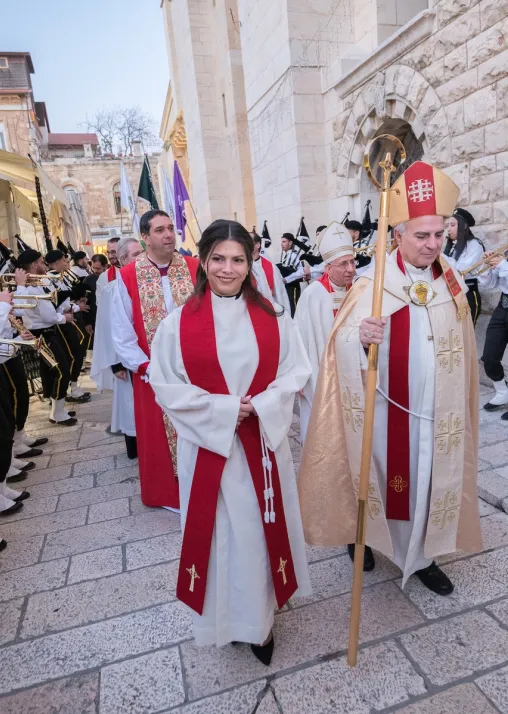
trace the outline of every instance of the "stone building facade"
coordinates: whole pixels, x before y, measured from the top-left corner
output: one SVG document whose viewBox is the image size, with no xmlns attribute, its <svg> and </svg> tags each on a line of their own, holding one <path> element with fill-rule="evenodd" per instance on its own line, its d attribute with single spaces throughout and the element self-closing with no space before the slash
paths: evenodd
<svg viewBox="0 0 508 714">
<path fill-rule="evenodd" d="M 190 181 L 197 213 L 205 222 L 220 215 L 243 218 L 237 193 L 243 191 L 245 205 L 250 196 L 247 172 L 252 176 L 257 226 L 267 219 L 272 236 L 287 230 L 295 230 L 302 214 L 310 230 L 332 220 L 340 220 L 347 211 L 359 219 L 369 199 L 375 218 L 378 198 L 361 166 L 365 148 L 376 135 L 394 132 L 404 143 L 410 160 L 425 158 L 447 171 L 460 186 L 460 202 L 476 216 L 479 234 L 490 247 L 505 239 L 508 209 L 508 0 L 287 0 L 283 2 L 238 0 L 163 0 L 170 59 L 173 103 L 185 122 Z M 223 115 L 236 118 L 227 137 L 216 128 Z M 235 40 L 234 46 L 227 45 L 216 28 L 223 26 Z M 229 200 L 209 201 L 209 196 L 229 193 Z M 234 75 L 218 71 L 217 67 L 236 67 Z"/>
</svg>

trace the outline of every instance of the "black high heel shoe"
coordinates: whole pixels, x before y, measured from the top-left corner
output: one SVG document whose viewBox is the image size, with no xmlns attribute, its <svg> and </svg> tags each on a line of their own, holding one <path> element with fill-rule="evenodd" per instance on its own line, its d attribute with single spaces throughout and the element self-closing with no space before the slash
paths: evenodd
<svg viewBox="0 0 508 714">
<path fill-rule="evenodd" d="M 271 639 L 264 645 L 257 645 L 251 644 L 251 649 L 256 658 L 266 666 L 270 665 L 272 659 L 274 648 L 274 638 L 272 633 Z"/>
</svg>

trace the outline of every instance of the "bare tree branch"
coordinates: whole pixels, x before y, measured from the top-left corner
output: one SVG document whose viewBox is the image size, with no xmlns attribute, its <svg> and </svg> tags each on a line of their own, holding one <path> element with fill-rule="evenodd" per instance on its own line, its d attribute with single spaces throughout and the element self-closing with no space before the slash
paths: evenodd
<svg viewBox="0 0 508 714">
<path fill-rule="evenodd" d="M 130 108 L 101 109 L 91 118 L 86 117 L 84 124 L 88 130 L 96 133 L 99 139 L 104 154 L 114 154 L 116 148 L 125 154 L 131 154 L 133 149 L 133 142 L 140 140 L 143 150 L 160 149 L 160 142 L 155 131 L 155 122 L 151 116 L 143 111 L 138 105 Z"/>
</svg>

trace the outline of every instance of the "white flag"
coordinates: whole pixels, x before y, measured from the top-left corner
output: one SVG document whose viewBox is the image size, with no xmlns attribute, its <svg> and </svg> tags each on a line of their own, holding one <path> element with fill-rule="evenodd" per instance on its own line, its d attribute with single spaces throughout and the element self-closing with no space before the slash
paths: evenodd
<svg viewBox="0 0 508 714">
<path fill-rule="evenodd" d="M 166 173 L 164 167 L 160 167 L 162 168 L 163 185 L 164 207 L 166 211 L 170 216 L 173 221 L 175 221 L 175 215 L 174 194 L 170 179 Z"/>
<path fill-rule="evenodd" d="M 137 215 L 136 201 L 129 182 L 127 176 L 123 162 L 122 161 L 121 166 L 120 197 L 121 201 L 121 209 L 126 210 L 130 217 L 132 224 L 132 231 L 139 236 L 140 234 L 139 226 L 140 220 L 138 214 Z"/>
</svg>

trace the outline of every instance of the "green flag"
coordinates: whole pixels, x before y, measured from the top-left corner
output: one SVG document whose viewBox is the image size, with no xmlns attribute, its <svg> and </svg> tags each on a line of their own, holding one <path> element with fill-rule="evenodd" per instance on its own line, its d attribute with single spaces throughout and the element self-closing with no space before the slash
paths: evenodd
<svg viewBox="0 0 508 714">
<path fill-rule="evenodd" d="M 145 157 L 139 183 L 138 196 L 144 199 L 150 204 L 152 209 L 158 209 L 159 207 L 152 179 L 151 172 L 147 156 L 145 154 Z"/>
</svg>

